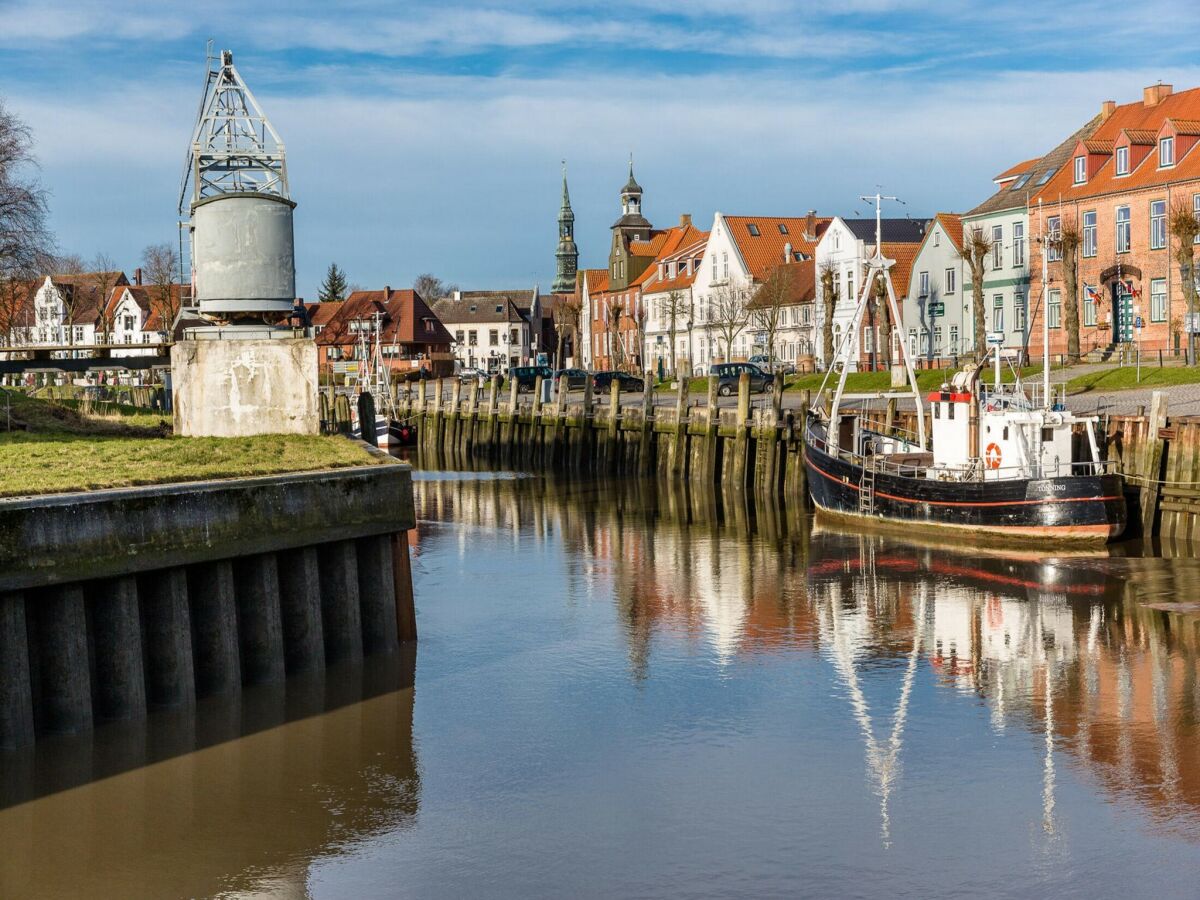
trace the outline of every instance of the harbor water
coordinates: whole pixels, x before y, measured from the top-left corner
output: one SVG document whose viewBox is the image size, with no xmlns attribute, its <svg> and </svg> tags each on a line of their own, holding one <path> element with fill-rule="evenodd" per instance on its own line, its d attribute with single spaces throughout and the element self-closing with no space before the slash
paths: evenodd
<svg viewBox="0 0 1200 900">
<path fill-rule="evenodd" d="M 927 897 L 1126 896 L 1195 897 L 1200 853 L 1200 562 L 1128 543 L 1086 552 L 987 548 L 958 537 L 940 543 L 825 524 L 802 509 L 753 508 L 745 499 L 637 481 L 569 483 L 516 473 L 417 472 L 418 528 L 411 547 L 421 640 L 417 651 L 179 712 L 160 713 L 141 726 L 107 724 L 86 738 L 49 740 L 0 760 L 1 897 Z"/>
</svg>

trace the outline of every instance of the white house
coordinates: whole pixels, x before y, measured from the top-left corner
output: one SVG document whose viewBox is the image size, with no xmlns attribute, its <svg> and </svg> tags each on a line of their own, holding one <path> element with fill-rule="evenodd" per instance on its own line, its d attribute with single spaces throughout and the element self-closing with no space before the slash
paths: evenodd
<svg viewBox="0 0 1200 900">
<path fill-rule="evenodd" d="M 529 291 L 455 291 L 453 296 L 436 301 L 431 308 L 453 339 L 452 351 L 459 366 L 500 374 L 506 373 L 510 368 L 530 361 L 534 329 L 529 317 L 536 315 L 540 326 L 540 310 L 536 296 L 531 299 Z"/>
<path fill-rule="evenodd" d="M 708 234 L 704 232 L 694 232 L 688 236 L 694 238 L 687 246 L 657 259 L 641 286 L 641 301 L 646 312 L 643 358 L 652 372 L 672 373 L 671 367 L 672 359 L 671 344 L 674 339 L 675 349 L 674 359 L 676 367 L 690 372 L 692 352 L 689 346 L 689 326 L 693 320 L 693 285 L 707 246 Z M 674 328 L 672 328 L 672 311 L 674 315 Z"/>
<path fill-rule="evenodd" d="M 812 258 L 821 236 L 831 220 L 811 211 L 805 217 L 727 216 L 717 211 L 700 265 L 693 283 L 693 373 L 703 374 L 713 362 L 724 360 L 726 355 L 716 300 L 724 290 L 732 291 L 747 304 L 772 269 L 787 260 L 798 262 Z M 746 325 L 737 334 L 729 354 L 732 359 L 744 359 L 755 353 L 759 336 L 746 315 Z"/>
<path fill-rule="evenodd" d="M 938 360 L 953 360 L 963 353 L 968 345 L 966 339 L 972 327 L 970 295 L 965 289 L 964 262 L 961 256 L 962 236 L 962 220 L 959 215 L 944 213 L 935 217 L 914 259 L 907 294 L 902 299 L 903 334 L 912 355 L 932 363 Z"/>
<path fill-rule="evenodd" d="M 182 302 L 183 286 L 176 284 L 168 285 L 165 291 L 154 285 L 133 284 L 116 286 L 111 293 L 105 317 L 111 328 L 110 343 L 137 346 L 129 350 L 119 349 L 111 351 L 114 357 L 144 356 L 158 354 L 158 349 L 147 345 L 168 341 Z"/>
</svg>

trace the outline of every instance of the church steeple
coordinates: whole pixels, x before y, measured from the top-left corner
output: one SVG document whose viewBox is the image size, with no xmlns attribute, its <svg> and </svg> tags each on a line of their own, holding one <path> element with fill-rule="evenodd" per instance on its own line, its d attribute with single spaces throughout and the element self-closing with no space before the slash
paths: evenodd
<svg viewBox="0 0 1200 900">
<path fill-rule="evenodd" d="M 558 216 L 559 240 L 556 256 L 557 267 L 556 276 L 551 289 L 553 293 L 573 293 L 575 289 L 578 260 L 578 250 L 573 238 L 574 216 L 570 204 L 566 172 L 566 164 L 564 159 L 562 175 L 562 202 Z"/>
</svg>

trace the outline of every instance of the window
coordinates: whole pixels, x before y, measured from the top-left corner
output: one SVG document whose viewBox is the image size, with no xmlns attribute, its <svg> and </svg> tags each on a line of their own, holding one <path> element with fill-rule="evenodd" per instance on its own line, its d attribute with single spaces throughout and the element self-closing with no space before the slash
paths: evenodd
<svg viewBox="0 0 1200 900">
<path fill-rule="evenodd" d="M 800 308 L 800 320 L 802 325 L 807 326 L 812 324 L 812 305 L 805 305 Z"/>
<path fill-rule="evenodd" d="M 787 225 L 783 223 L 778 224 L 779 233 L 785 235 L 789 234 L 789 231 Z"/>
<path fill-rule="evenodd" d="M 455 341 L 460 345 L 464 343 L 465 338 L 465 334 L 463 330 L 456 330 L 455 335 Z"/>
<path fill-rule="evenodd" d="M 1098 251 L 1097 242 L 1097 215 L 1095 211 L 1084 212 L 1082 219 L 1083 224 L 1082 243 L 1082 256 L 1088 258 L 1095 257 Z"/>
<path fill-rule="evenodd" d="M 722 256 L 723 268 L 722 277 L 727 280 L 729 276 L 729 269 L 728 254 L 723 251 Z"/>
<path fill-rule="evenodd" d="M 510 332 L 510 342 L 514 344 L 520 343 L 520 337 L 518 329 L 513 328 Z"/>
<path fill-rule="evenodd" d="M 1047 314 L 1048 318 L 1047 325 L 1050 329 L 1056 329 L 1061 327 L 1061 290 L 1054 289 L 1048 292 L 1047 301 Z"/>
<path fill-rule="evenodd" d="M 919 296 L 922 298 L 928 297 L 930 290 L 929 274 L 926 270 L 919 273 Z"/>
<path fill-rule="evenodd" d="M 993 331 L 999 332 L 1004 330 L 1004 298 L 1002 294 L 996 294 L 993 298 Z"/>
<path fill-rule="evenodd" d="M 916 329 L 909 329 L 909 356 L 916 356 L 918 352 L 917 347 L 917 333 Z"/>
<path fill-rule="evenodd" d="M 1017 293 L 1014 297 L 1014 329 L 1018 331 L 1024 331 L 1026 324 L 1026 307 L 1024 295 Z"/>
<path fill-rule="evenodd" d="M 940 356 L 942 349 L 943 330 L 940 326 L 936 326 L 933 330 L 933 353 Z"/>
<path fill-rule="evenodd" d="M 1167 239 L 1166 204 L 1165 200 L 1151 201 L 1150 208 L 1150 249 L 1162 249 L 1166 247 Z"/>
<path fill-rule="evenodd" d="M 471 330 L 468 334 L 468 347 L 474 347 L 478 345 L 477 339 L 478 335 L 475 330 Z"/>
<path fill-rule="evenodd" d="M 503 305 L 499 304 L 498 303 L 495 307 L 495 311 L 498 315 L 499 314 L 503 313 Z"/>
<path fill-rule="evenodd" d="M 1129 147 L 1117 147 L 1115 153 L 1115 159 L 1116 175 L 1121 176 L 1129 174 Z"/>
<path fill-rule="evenodd" d="M 1002 226 L 997 225 L 992 228 L 992 266 L 993 270 L 1002 268 L 1003 260 L 1003 233 Z"/>
<path fill-rule="evenodd" d="M 1057 216 L 1048 217 L 1047 223 L 1048 229 L 1048 235 L 1047 260 L 1051 262 L 1062 260 L 1061 239 L 1061 218 Z"/>
<path fill-rule="evenodd" d="M 489 346 L 495 347 L 499 345 L 499 333 L 498 329 L 490 329 L 489 334 Z"/>
<path fill-rule="evenodd" d="M 954 268 L 947 268 L 945 271 L 945 283 L 944 294 L 954 294 L 956 291 L 956 282 L 957 270 Z"/>
<path fill-rule="evenodd" d="M 1168 167 L 1175 165 L 1174 141 L 1174 137 L 1162 137 L 1159 142 L 1159 167 Z"/>
<path fill-rule="evenodd" d="M 342 356 L 342 350 L 338 347 L 328 347 L 326 352 L 327 360 L 340 360 Z"/>
<path fill-rule="evenodd" d="M 123 318 L 123 328 L 127 331 L 131 331 L 135 329 L 134 318 L 132 315 L 125 315 Z"/>
<path fill-rule="evenodd" d="M 1012 186 L 1012 190 L 1016 191 L 1022 189 L 1028 182 L 1032 176 L 1032 172 L 1028 172 L 1020 176 Z"/>
<path fill-rule="evenodd" d="M 1151 280 L 1150 316 L 1151 321 L 1158 322 L 1167 321 L 1167 291 L 1165 278 Z"/>
<path fill-rule="evenodd" d="M 863 348 L 864 352 L 871 353 L 875 352 L 875 345 L 874 330 L 869 326 L 863 330 Z"/>
<path fill-rule="evenodd" d="M 1024 222 L 1017 222 L 1013 224 L 1013 267 L 1024 267 Z"/>
<path fill-rule="evenodd" d="M 1091 294 L 1086 284 L 1084 287 L 1084 326 L 1095 326 L 1097 323 L 1097 316 L 1096 303 Z"/>
<path fill-rule="evenodd" d="M 959 327 L 956 325 L 951 325 L 949 331 L 949 336 L 950 340 L 949 351 L 952 354 L 958 354 L 959 332 Z"/>
<path fill-rule="evenodd" d="M 1034 186 L 1043 186 L 1050 180 L 1057 171 L 1057 167 L 1053 167 L 1048 169 L 1040 176 Z"/>
<path fill-rule="evenodd" d="M 1129 252 L 1131 235 L 1130 210 L 1129 206 L 1122 206 L 1116 208 L 1116 252 L 1120 253 Z"/>
<path fill-rule="evenodd" d="M 718 278 L 718 262 L 716 256 L 714 252 L 712 259 L 712 270 L 711 279 L 715 282 Z"/>
<path fill-rule="evenodd" d="M 1085 156 L 1077 156 L 1074 160 L 1074 182 L 1076 185 L 1085 183 L 1087 179 L 1087 162 Z"/>
<path fill-rule="evenodd" d="M 747 227 L 750 235 L 755 237 L 760 236 L 760 231 L 758 225 L 755 223 L 748 223 Z"/>
</svg>

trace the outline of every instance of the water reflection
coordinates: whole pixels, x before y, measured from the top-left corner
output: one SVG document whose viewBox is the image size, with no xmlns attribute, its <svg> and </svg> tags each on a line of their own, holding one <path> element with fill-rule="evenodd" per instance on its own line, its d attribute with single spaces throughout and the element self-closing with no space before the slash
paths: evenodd
<svg viewBox="0 0 1200 900">
<path fill-rule="evenodd" d="M 1057 833 L 1056 792 L 1063 764 L 1085 776 L 1115 802 L 1135 801 L 1158 825 L 1200 839 L 1200 746 L 1196 733 L 1200 688 L 1197 676 L 1199 620 L 1174 600 L 1200 597 L 1200 560 L 1141 556 L 1136 544 L 1060 556 L 914 541 L 887 533 L 861 534 L 817 523 L 797 510 L 755 508 L 743 499 L 647 483 L 572 486 L 541 478 L 477 480 L 426 475 L 418 490 L 424 517 L 467 523 L 457 539 L 469 544 L 472 527 L 509 533 L 513 543 L 562 544 L 571 571 L 567 584 L 587 590 L 611 589 L 627 642 L 631 676 L 639 681 L 652 677 L 656 652 L 705 651 L 718 667 L 761 655 L 814 654 L 828 663 L 846 712 L 858 729 L 867 788 L 877 800 L 883 845 L 891 841 L 891 796 L 903 775 L 905 730 L 915 693 L 927 688 L 985 706 L 994 736 L 1018 729 L 1035 738 L 1041 778 L 1040 831 L 1050 839 Z"/>
<path fill-rule="evenodd" d="M 376 836 L 412 826 L 419 807 L 420 785 L 412 732 L 415 653 L 407 647 L 402 653 L 332 670 L 306 681 L 293 678 L 284 686 L 252 688 L 236 699 L 202 704 L 194 713 L 156 714 L 146 724 L 114 723 L 85 738 L 44 741 L 27 756 L 5 755 L 6 809 L 0 810 L 0 843 L 4 848 L 0 897 L 93 897 L 250 896 L 308 897 L 310 870 L 321 859 L 347 856 Z"/>
</svg>

